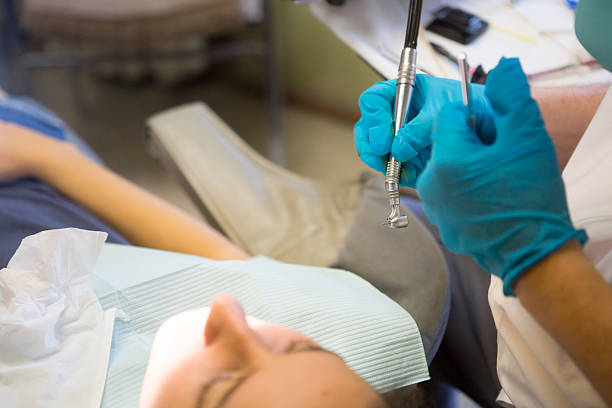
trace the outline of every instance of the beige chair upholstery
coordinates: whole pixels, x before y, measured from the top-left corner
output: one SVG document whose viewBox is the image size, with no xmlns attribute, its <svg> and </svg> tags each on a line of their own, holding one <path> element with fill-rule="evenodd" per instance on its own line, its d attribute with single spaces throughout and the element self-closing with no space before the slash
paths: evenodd
<svg viewBox="0 0 612 408">
<path fill-rule="evenodd" d="M 327 266 L 335 262 L 356 212 L 360 196 L 361 182 L 357 179 L 352 182 L 334 184 L 311 180 L 292 173 L 274 164 L 261 156 L 250 147 L 211 110 L 202 103 L 192 103 L 168 110 L 154 116 L 146 122 L 152 147 L 166 165 L 174 169 L 197 204 L 210 221 L 242 248 L 254 255 L 265 255 L 286 262 L 322 266 Z"/>
</svg>

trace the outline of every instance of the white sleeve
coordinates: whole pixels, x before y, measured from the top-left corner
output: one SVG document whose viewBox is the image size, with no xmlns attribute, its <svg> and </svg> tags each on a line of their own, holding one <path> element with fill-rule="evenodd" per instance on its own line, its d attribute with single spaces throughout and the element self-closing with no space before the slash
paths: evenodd
<svg viewBox="0 0 612 408">
<path fill-rule="evenodd" d="M 605 407 L 605 403 L 571 359 L 523 307 L 517 299 L 503 296 L 501 279 L 493 277 L 489 292 L 489 302 L 498 332 L 498 347 L 497 370 L 503 388 L 502 397 L 507 396 L 516 407 Z M 590 239 L 584 250 L 610 283 L 612 276 L 612 87 L 608 92 L 585 134 L 578 145 L 563 173 L 571 217 L 576 227 L 586 229 Z"/>
<path fill-rule="evenodd" d="M 602 260 L 612 248 L 612 86 L 608 91 L 586 132 L 571 157 L 563 173 L 569 209 L 573 222 L 577 227 L 586 229 L 589 236 L 589 242 L 585 248 L 586 253 L 595 264 Z"/>
</svg>

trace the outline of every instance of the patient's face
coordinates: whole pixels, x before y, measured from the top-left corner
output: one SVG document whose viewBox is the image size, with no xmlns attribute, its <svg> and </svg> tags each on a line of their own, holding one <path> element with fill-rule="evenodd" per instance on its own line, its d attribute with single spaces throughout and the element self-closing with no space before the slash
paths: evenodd
<svg viewBox="0 0 612 408">
<path fill-rule="evenodd" d="M 240 304 L 232 297 L 223 295 L 217 298 L 209 308 L 185 312 L 171 318 L 163 324 L 156 335 L 141 394 L 141 407 L 231 408 L 236 407 L 355 407 L 378 406 L 382 404 L 376 392 L 362 379 L 348 368 L 339 357 L 324 350 L 311 339 L 295 331 L 246 317 Z"/>
</svg>

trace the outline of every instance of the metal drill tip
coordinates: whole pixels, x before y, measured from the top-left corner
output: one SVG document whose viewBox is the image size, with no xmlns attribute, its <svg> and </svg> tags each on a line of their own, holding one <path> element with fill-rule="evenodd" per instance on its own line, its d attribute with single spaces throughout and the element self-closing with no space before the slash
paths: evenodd
<svg viewBox="0 0 612 408">
<path fill-rule="evenodd" d="M 407 216 L 405 215 L 401 215 L 393 218 L 389 218 L 382 224 L 388 226 L 394 229 L 398 229 L 407 227 L 409 224 L 409 220 Z"/>
</svg>

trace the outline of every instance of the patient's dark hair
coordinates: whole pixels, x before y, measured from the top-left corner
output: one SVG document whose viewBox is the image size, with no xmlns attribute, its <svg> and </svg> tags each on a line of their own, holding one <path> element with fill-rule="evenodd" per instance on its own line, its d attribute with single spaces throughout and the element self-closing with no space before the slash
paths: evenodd
<svg viewBox="0 0 612 408">
<path fill-rule="evenodd" d="M 433 408 L 437 406 L 425 388 L 420 385 L 413 385 L 394 390 L 381 395 L 386 404 L 375 408 L 407 408 L 412 407 L 429 408 Z"/>
<path fill-rule="evenodd" d="M 368 404 L 368 406 L 363 408 L 391 408 L 387 403 L 384 396 L 379 394 L 379 399 L 375 402 L 371 404 Z"/>
</svg>

